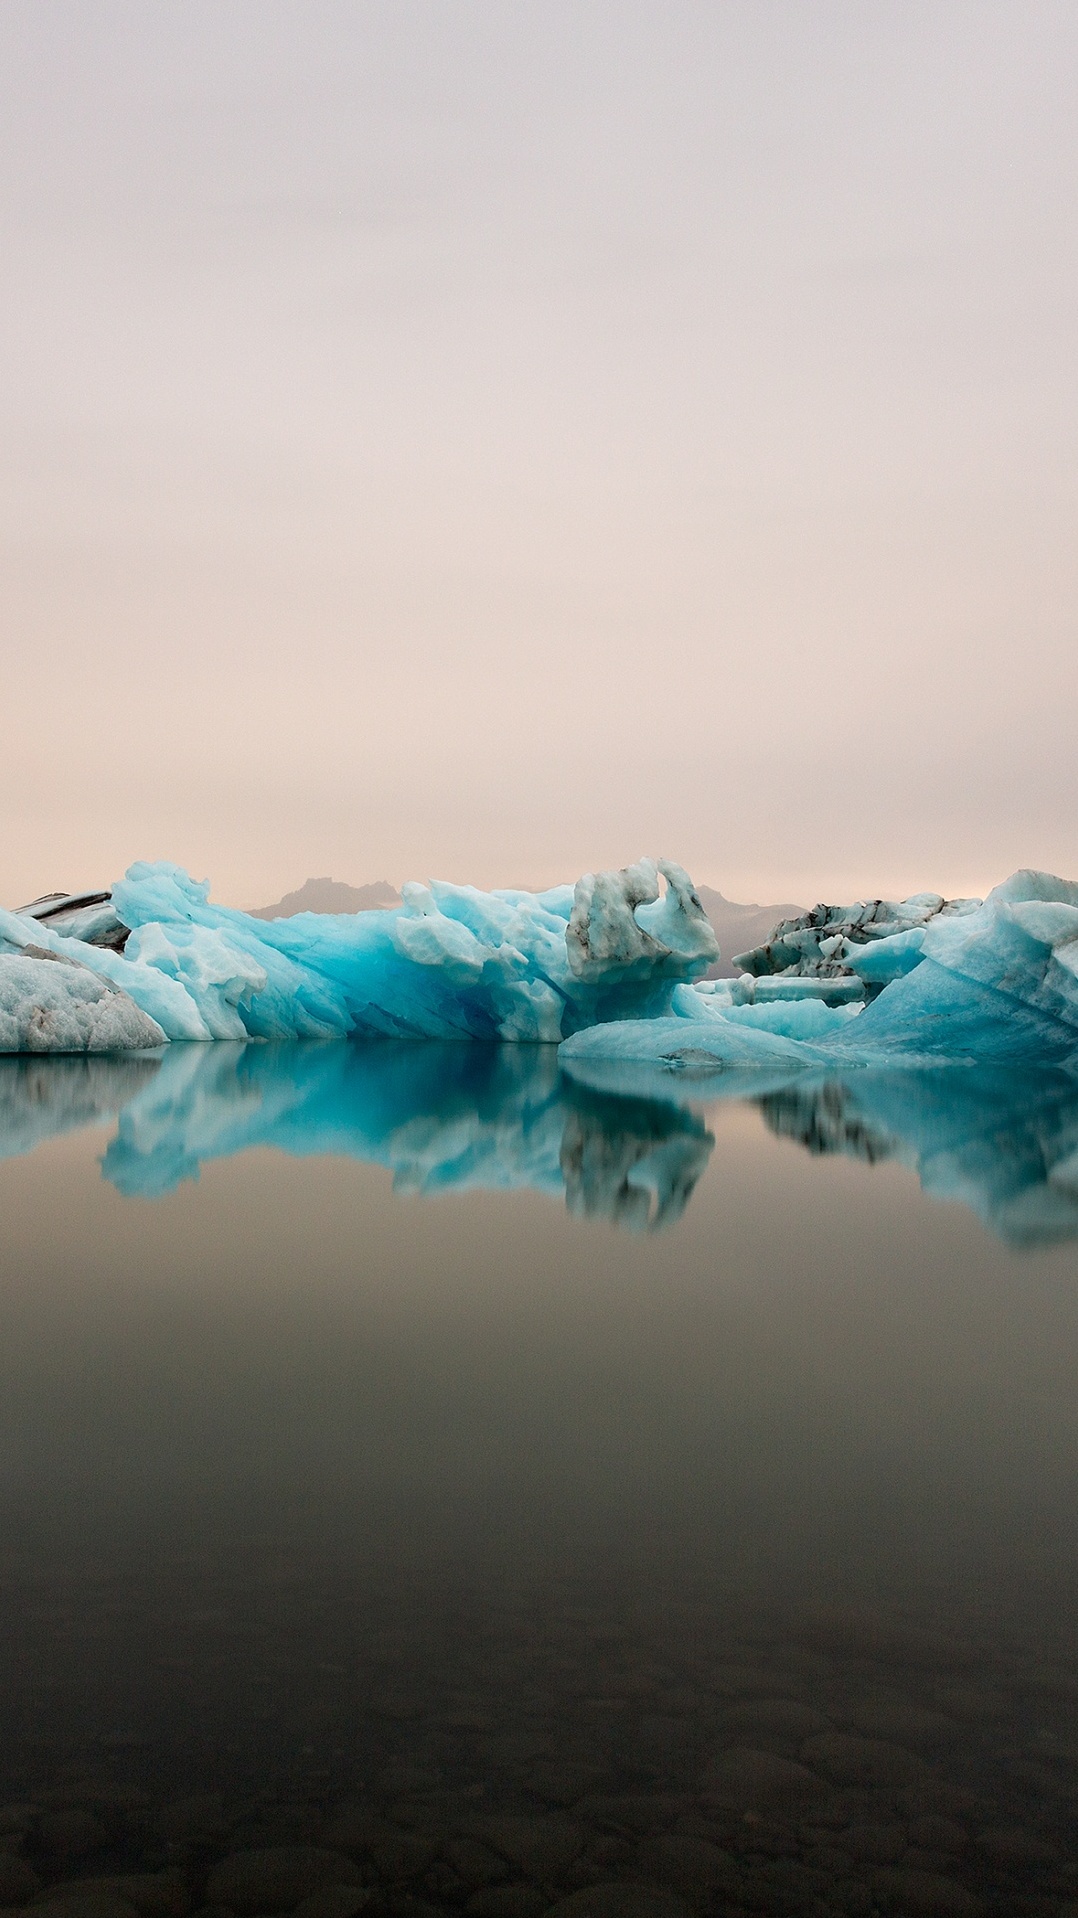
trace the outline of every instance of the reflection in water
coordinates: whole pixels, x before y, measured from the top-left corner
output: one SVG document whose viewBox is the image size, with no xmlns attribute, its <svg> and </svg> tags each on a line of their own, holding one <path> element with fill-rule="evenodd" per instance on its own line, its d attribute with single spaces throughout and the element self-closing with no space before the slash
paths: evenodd
<svg viewBox="0 0 1078 1918">
<path fill-rule="evenodd" d="M 118 1129 L 102 1160 L 105 1177 L 125 1196 L 156 1197 L 197 1176 L 202 1163 L 262 1146 L 299 1156 L 346 1155 L 391 1169 L 397 1191 L 428 1194 L 451 1189 L 532 1189 L 566 1197 L 569 1212 L 637 1231 L 667 1226 L 681 1216 L 715 1143 L 698 1111 L 668 1099 L 591 1091 L 560 1075 L 554 1047 L 385 1043 L 364 1047 L 347 1044 L 173 1046 L 161 1059 L 9 1059 L 0 1061 L 0 1157 L 20 1155 L 52 1136 L 119 1114 Z M 1016 1246 L 1078 1237 L 1078 1086 L 1070 1075 L 962 1068 L 855 1073 L 845 1080 L 798 1075 L 754 1098 L 772 1132 L 797 1140 L 814 1153 L 841 1153 L 871 1163 L 894 1159 L 916 1171 L 926 1193 L 967 1204 L 990 1230 Z M 752 1082 L 737 1080 L 737 1094 L 752 1097 Z"/>
<path fill-rule="evenodd" d="M 563 1082 L 568 1101 L 559 1157 L 568 1208 L 573 1215 L 609 1219 L 630 1232 L 669 1226 L 681 1216 L 710 1156 L 715 1140 L 690 1110 L 655 1101 L 610 1099 L 575 1092 Z"/>
<path fill-rule="evenodd" d="M 102 1159 L 105 1177 L 126 1197 L 158 1197 L 197 1177 L 201 1163 L 268 1146 L 296 1156 L 344 1155 L 389 1168 L 399 1192 L 530 1189 L 564 1197 L 572 1215 L 608 1220 L 629 1231 L 656 1230 L 679 1219 L 712 1153 L 714 1139 L 697 1107 L 670 1099 L 671 1080 L 655 1080 L 658 1097 L 588 1088 L 560 1074 L 554 1047 L 337 1043 L 175 1045 L 160 1058 L 17 1058 L 0 1060 L 0 1158 L 25 1153 L 48 1138 L 118 1114 L 118 1128 Z M 924 1071 L 858 1072 L 843 1080 L 798 1074 L 767 1089 L 740 1074 L 724 1088 L 712 1077 L 706 1092 L 756 1103 L 771 1130 L 819 1154 L 844 1154 L 871 1164 L 892 1159 L 914 1170 L 928 1195 L 966 1204 L 990 1230 L 1015 1247 L 1078 1238 L 1078 1085 L 1069 1074 L 942 1066 Z"/>
<path fill-rule="evenodd" d="M 928 1195 L 964 1202 L 990 1230 L 1013 1246 L 1044 1244 L 1078 1237 L 1078 1086 L 1070 1075 L 956 1068 L 915 1072 L 863 1073 L 845 1081 L 795 1082 L 760 1099 L 759 1105 L 772 1132 L 795 1139 L 817 1154 L 841 1153 L 872 1163 L 893 1158 L 915 1170 Z"/>
<path fill-rule="evenodd" d="M 127 1055 L 23 1055 L 0 1057 L 0 1159 L 20 1156 L 51 1138 L 111 1118 L 136 1092 L 149 1086 L 159 1069 L 156 1058 Z"/>
<path fill-rule="evenodd" d="M 51 1135 L 119 1113 L 118 1129 L 103 1157 L 104 1176 L 125 1196 L 157 1197 L 196 1177 L 203 1162 L 269 1146 L 296 1156 L 346 1155 L 389 1168 L 397 1191 L 430 1194 L 449 1189 L 529 1189 L 565 1196 L 570 1211 L 633 1231 L 658 1229 L 678 1219 L 711 1154 L 713 1139 L 697 1112 L 659 1100 L 609 1098 L 573 1088 L 559 1073 L 554 1047 L 330 1042 L 275 1046 L 224 1043 L 170 1047 L 159 1060 L 0 1060 L 0 1157 L 26 1151 Z"/>
</svg>

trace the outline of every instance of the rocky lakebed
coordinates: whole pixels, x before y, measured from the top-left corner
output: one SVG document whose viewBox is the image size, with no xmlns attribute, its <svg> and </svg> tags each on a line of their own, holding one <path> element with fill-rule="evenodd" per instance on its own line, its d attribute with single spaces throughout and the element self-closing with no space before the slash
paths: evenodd
<svg viewBox="0 0 1078 1918">
<path fill-rule="evenodd" d="M 357 1619 L 354 1597 L 310 1586 L 298 1568 L 281 1574 L 262 1608 L 219 1588 L 176 1605 L 168 1591 L 84 1583 L 65 1608 L 24 1605 L 4 1662 L 29 1676 L 48 1663 L 67 1724 L 80 1682 L 87 1716 L 106 1709 L 100 1687 L 135 1666 L 154 1669 L 156 1745 L 118 1725 L 63 1748 L 59 1726 L 24 1697 L 26 1739 L 9 1741 L 0 1827 L 0 1907 L 41 1918 L 357 1918 L 427 1918 L 458 1911 L 470 1918 L 771 1918 L 979 1918 L 1075 1918 L 1078 1908 L 1078 1660 L 1047 1627 L 1039 1644 L 1009 1636 L 1005 1621 L 930 1622 L 858 1606 L 823 1606 L 763 1621 L 676 1599 L 626 1611 L 571 1595 L 479 1603 L 464 1592 L 430 1613 L 395 1594 Z"/>
</svg>

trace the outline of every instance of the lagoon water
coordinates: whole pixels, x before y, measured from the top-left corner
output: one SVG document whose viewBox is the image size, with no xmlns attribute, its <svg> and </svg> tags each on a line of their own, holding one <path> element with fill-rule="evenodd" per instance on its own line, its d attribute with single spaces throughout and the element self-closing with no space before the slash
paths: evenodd
<svg viewBox="0 0 1078 1918">
<path fill-rule="evenodd" d="M 1069 1081 L 950 1075 L 771 1088 L 757 1097 L 606 1096 L 567 1084 L 548 1048 L 179 1046 L 159 1060 L 0 1060 L 0 1686 L 0 1906 L 65 1902 L 66 1918 L 292 1910 L 314 1895 L 307 1918 L 465 1911 L 473 1918 L 533 1918 L 571 1896 L 580 1918 L 842 1912 L 1078 1914 L 1078 1098 Z"/>
</svg>

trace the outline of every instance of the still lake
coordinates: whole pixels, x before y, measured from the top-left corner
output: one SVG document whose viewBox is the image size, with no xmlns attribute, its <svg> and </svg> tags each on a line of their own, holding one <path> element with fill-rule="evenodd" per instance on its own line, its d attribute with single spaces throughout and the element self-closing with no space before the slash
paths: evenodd
<svg viewBox="0 0 1078 1918">
<path fill-rule="evenodd" d="M 772 1089 L 756 1098 L 614 1097 L 568 1085 L 550 1048 L 328 1045 L 175 1047 L 158 1060 L 0 1059 L 0 1908 L 37 1899 L 76 1918 L 284 1912 L 315 1896 L 306 1918 L 464 1910 L 474 1918 L 532 1918 L 574 1894 L 580 1918 L 729 1913 L 1078 1914 L 1078 1087 L 965 1073 Z"/>
</svg>

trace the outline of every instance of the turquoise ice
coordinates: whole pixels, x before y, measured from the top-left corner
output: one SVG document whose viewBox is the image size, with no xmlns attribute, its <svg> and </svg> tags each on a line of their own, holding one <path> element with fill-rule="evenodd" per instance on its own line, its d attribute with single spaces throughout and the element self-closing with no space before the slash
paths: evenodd
<svg viewBox="0 0 1078 1918">
<path fill-rule="evenodd" d="M 110 910 L 130 933 L 122 952 L 19 914 L 0 913 L 0 1050 L 143 1048 L 168 1041 L 397 1038 L 560 1043 L 563 1067 L 583 1077 L 640 1069 L 697 1074 L 923 1064 L 937 1060 L 1068 1067 L 1078 1058 L 1078 886 L 1042 872 L 1019 871 L 981 902 L 921 894 L 909 900 L 815 910 L 751 956 L 755 970 L 731 981 L 704 977 L 718 956 L 717 941 L 687 873 L 672 863 L 644 860 L 620 871 L 594 874 L 543 893 L 492 891 L 440 883 L 406 885 L 399 909 L 265 921 L 211 902 L 208 887 L 167 862 L 135 865 L 112 891 Z"/>
<path fill-rule="evenodd" d="M 105 950 L 10 913 L 0 913 L 0 961 L 31 943 L 78 962 L 122 989 L 170 1040 L 396 1037 L 557 1042 L 572 1031 L 601 1019 L 654 1016 L 668 1008 L 674 987 L 703 973 L 718 957 L 718 943 L 686 873 L 672 862 L 644 860 L 620 872 L 594 874 L 546 892 L 492 891 L 442 883 L 405 885 L 400 909 L 344 915 L 305 915 L 268 922 L 210 902 L 208 885 L 167 862 L 135 864 L 112 892 L 112 906 L 130 932 L 124 952 Z"/>
<path fill-rule="evenodd" d="M 674 990 L 668 1012 L 650 1021 L 629 1019 L 571 1036 L 562 1047 L 561 1058 L 568 1071 L 609 1085 L 642 1067 L 703 1077 L 725 1071 L 784 1071 L 976 1061 L 1015 1065 L 1068 1066 L 1078 1063 L 1078 884 L 1024 869 L 996 888 L 979 907 L 963 901 L 963 912 L 937 915 L 842 955 L 842 977 L 717 982 Z M 841 1003 L 852 978 L 882 990 Z M 760 987 L 775 986 L 784 996 L 761 997 Z"/>
</svg>

